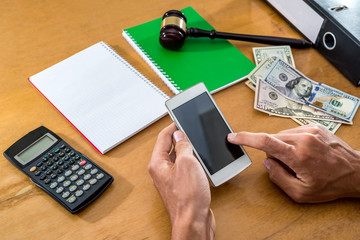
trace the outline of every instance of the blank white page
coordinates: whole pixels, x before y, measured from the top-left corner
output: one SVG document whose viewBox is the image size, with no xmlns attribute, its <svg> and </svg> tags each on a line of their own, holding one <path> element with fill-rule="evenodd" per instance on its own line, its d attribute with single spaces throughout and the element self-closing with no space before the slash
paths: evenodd
<svg viewBox="0 0 360 240">
<path fill-rule="evenodd" d="M 128 63 L 107 45 L 103 41 L 92 46 L 29 78 L 30 82 L 57 108 L 97 150 L 103 154 L 165 115 L 167 111 L 164 103 L 169 97 L 165 94 Z"/>
</svg>

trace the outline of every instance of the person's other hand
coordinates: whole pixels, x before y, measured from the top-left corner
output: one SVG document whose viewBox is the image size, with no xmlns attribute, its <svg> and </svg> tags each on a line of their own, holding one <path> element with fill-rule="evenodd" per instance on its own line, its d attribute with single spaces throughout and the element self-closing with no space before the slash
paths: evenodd
<svg viewBox="0 0 360 240">
<path fill-rule="evenodd" d="M 360 197 L 360 152 L 356 151 L 343 141 L 321 126 L 315 125 L 308 125 L 282 131 L 277 134 L 256 133 L 242 132 L 228 135 L 228 141 L 232 143 L 252 147 L 264 151 L 267 156 L 263 163 L 268 171 L 270 179 L 284 191 L 293 199 L 298 202 L 321 202 L 328 201 L 344 197 Z"/>
<path fill-rule="evenodd" d="M 198 161 L 193 154 L 192 147 L 183 133 L 176 128 L 175 124 L 172 124 L 161 131 L 156 142 L 148 168 L 154 184 L 160 194 L 169 215 L 172 226 L 172 239 L 213 239 L 215 231 L 215 219 L 210 207 L 211 197 L 209 183 L 203 169 Z"/>
</svg>

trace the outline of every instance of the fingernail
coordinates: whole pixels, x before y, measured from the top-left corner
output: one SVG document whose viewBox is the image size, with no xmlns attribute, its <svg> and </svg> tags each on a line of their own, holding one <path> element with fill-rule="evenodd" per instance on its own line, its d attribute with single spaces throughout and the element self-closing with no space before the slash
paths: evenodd
<svg viewBox="0 0 360 240">
<path fill-rule="evenodd" d="M 175 131 L 173 135 L 175 140 L 175 142 L 182 141 L 180 140 L 184 139 L 184 134 L 180 131 Z"/>
<path fill-rule="evenodd" d="M 229 139 L 227 140 L 231 140 L 235 139 L 235 138 L 237 134 L 235 133 L 229 133 L 227 137 Z"/>
<path fill-rule="evenodd" d="M 268 170 L 270 170 L 271 166 L 271 164 L 269 160 L 267 159 L 266 158 L 263 162 L 264 167 Z"/>
</svg>

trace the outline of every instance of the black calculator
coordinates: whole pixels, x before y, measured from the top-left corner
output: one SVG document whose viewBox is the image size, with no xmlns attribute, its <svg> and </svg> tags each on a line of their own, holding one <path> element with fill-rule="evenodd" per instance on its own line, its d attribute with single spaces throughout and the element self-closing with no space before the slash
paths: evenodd
<svg viewBox="0 0 360 240">
<path fill-rule="evenodd" d="M 25 135 L 11 146 L 4 152 L 4 156 L 13 164 L 28 176 L 32 182 L 38 186 L 72 213 L 77 213 L 88 205 L 98 197 L 113 181 L 113 177 L 81 153 L 74 149 L 57 135 L 45 127 L 41 126 Z"/>
</svg>

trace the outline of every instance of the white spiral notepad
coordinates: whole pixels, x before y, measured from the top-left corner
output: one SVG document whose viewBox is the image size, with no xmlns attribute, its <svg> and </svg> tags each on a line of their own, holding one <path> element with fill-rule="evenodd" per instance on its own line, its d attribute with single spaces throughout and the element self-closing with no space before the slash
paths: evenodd
<svg viewBox="0 0 360 240">
<path fill-rule="evenodd" d="M 169 97 L 160 90 L 104 42 L 100 42 L 60 62 L 29 78 L 29 80 L 88 141 L 101 153 L 103 154 L 167 114 L 165 102 Z"/>
</svg>

